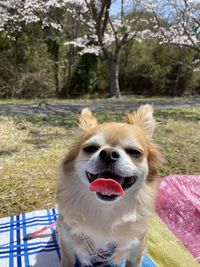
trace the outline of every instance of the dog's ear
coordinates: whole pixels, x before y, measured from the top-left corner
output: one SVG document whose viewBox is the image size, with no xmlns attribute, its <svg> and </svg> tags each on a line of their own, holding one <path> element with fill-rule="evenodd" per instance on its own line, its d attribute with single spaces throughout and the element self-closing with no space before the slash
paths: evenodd
<svg viewBox="0 0 200 267">
<path fill-rule="evenodd" d="M 153 116 L 153 107 L 150 105 L 146 104 L 146 105 L 141 106 L 136 112 L 127 114 L 127 123 L 131 124 L 136 125 L 144 130 L 145 135 L 151 138 L 157 126 L 157 124 Z"/>
<path fill-rule="evenodd" d="M 91 128 L 92 128 L 97 125 L 97 121 L 95 117 L 92 114 L 91 110 L 88 108 L 84 108 L 81 113 L 79 120 L 79 127 L 83 130 L 85 131 Z"/>
</svg>

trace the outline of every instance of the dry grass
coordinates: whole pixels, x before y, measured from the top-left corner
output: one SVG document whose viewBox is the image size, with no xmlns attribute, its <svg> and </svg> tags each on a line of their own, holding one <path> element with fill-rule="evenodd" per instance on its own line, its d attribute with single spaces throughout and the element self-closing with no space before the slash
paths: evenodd
<svg viewBox="0 0 200 267">
<path fill-rule="evenodd" d="M 55 180 L 58 165 L 66 152 L 67 148 L 77 135 L 76 128 L 76 120 L 74 116 L 63 117 L 59 116 L 25 116 L 6 117 L 0 116 L 0 181 L 1 185 L 0 190 L 0 217 L 1 217 L 37 209 L 41 209 L 55 206 L 54 199 L 56 187 Z M 161 124 L 156 134 L 155 139 L 161 146 L 167 161 L 164 168 L 161 171 L 162 176 L 171 173 L 200 173 L 200 155 L 199 151 L 200 139 L 200 108 L 186 109 L 157 110 L 155 114 L 158 120 Z M 119 112 L 114 113 L 110 112 L 103 112 L 97 114 L 99 121 L 107 121 L 111 119 L 117 121 L 121 120 L 124 114 Z"/>
<path fill-rule="evenodd" d="M 42 118 L 38 118 L 37 124 L 34 119 L 32 122 L 25 120 L 28 118 L 18 117 L 11 118 L 5 117 L 1 117 L 0 126 L 0 138 L 1 142 L 0 147 L 0 165 L 2 168 L 0 171 L 1 186 L 0 191 L 0 216 L 15 214 L 33 209 L 50 207 L 54 204 L 55 182 L 56 172 L 60 161 L 67 149 L 67 147 L 72 140 L 72 132 L 64 127 L 55 125 L 51 126 L 44 122 Z"/>
</svg>

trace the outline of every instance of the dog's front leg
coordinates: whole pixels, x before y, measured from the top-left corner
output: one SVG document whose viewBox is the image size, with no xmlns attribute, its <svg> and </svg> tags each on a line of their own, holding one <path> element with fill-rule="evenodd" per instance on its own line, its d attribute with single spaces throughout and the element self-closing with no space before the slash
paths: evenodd
<svg viewBox="0 0 200 267">
<path fill-rule="evenodd" d="M 136 254 L 134 249 L 133 249 L 130 254 L 125 266 L 126 267 L 141 267 L 142 265 L 143 252 L 139 251 L 141 252 Z"/>
<path fill-rule="evenodd" d="M 70 246 L 70 244 L 65 245 L 67 244 L 61 240 L 63 239 L 60 239 L 61 255 L 61 262 L 60 267 L 74 267 L 76 259 L 75 256 L 72 246 Z"/>
<path fill-rule="evenodd" d="M 70 254 L 68 250 L 67 252 L 65 251 L 61 250 L 61 262 L 60 267 L 74 267 L 75 263 L 75 255 L 71 253 Z"/>
<path fill-rule="evenodd" d="M 131 258 L 130 256 L 129 259 L 127 259 L 125 267 L 141 267 L 142 257 L 143 256 L 139 257 L 136 257 L 138 256 L 133 257 L 133 254 Z M 123 260 L 123 259 L 127 257 L 127 253 L 122 250 L 123 251 L 119 251 L 115 252 L 114 257 L 113 255 L 113 260 L 114 266 L 119 266 L 120 264 Z"/>
<path fill-rule="evenodd" d="M 141 259 L 143 258 L 139 258 L 132 261 L 128 260 L 127 261 L 125 267 L 141 267 L 142 265 L 141 264 L 142 260 Z"/>
</svg>

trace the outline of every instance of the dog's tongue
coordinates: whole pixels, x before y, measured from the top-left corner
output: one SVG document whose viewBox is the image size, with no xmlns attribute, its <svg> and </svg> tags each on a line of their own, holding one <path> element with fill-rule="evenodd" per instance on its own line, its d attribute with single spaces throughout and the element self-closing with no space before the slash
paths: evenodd
<svg viewBox="0 0 200 267">
<path fill-rule="evenodd" d="M 94 192 L 101 193 L 103 195 L 109 195 L 107 196 L 114 195 L 123 196 L 124 192 L 124 191 L 120 184 L 114 180 L 112 179 L 99 178 L 95 180 L 90 184 L 89 190 Z"/>
</svg>

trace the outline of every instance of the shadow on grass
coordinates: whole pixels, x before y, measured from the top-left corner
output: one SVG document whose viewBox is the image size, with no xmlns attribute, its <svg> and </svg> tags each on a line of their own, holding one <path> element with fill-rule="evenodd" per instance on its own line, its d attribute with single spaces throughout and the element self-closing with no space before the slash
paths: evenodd
<svg viewBox="0 0 200 267">
<path fill-rule="evenodd" d="M 11 116 L 15 123 L 19 125 L 19 128 L 23 129 L 23 122 L 29 122 L 39 127 L 41 126 L 45 126 L 62 127 L 66 129 L 76 128 L 78 124 L 78 114 L 73 113 L 75 114 L 65 115 L 17 115 Z M 186 109 L 155 109 L 155 117 L 160 121 L 164 121 L 170 119 L 177 121 L 196 122 L 200 121 L 200 108 L 195 108 L 189 109 L 190 108 Z M 125 116 L 127 112 L 121 111 L 114 111 L 116 112 L 108 111 L 103 112 L 99 112 L 95 113 L 96 116 L 99 122 L 116 121 L 123 121 Z"/>
<path fill-rule="evenodd" d="M 9 149 L 7 150 L 0 150 L 0 157 L 5 156 L 10 156 L 20 151 L 16 149 Z"/>
<path fill-rule="evenodd" d="M 37 149 L 46 148 L 49 146 L 49 145 L 46 140 L 42 139 L 25 139 L 24 141 L 25 143 L 34 145 Z"/>
<path fill-rule="evenodd" d="M 50 133 L 46 134 L 42 134 L 38 133 L 38 135 L 33 135 L 33 137 L 31 138 L 26 139 L 22 142 L 33 145 L 34 146 L 38 149 L 46 148 L 50 146 L 51 146 L 51 141 L 57 139 L 66 139 L 66 134 L 54 134 Z"/>
<path fill-rule="evenodd" d="M 19 115 L 21 116 L 14 116 L 12 117 L 15 122 L 18 123 L 29 122 L 35 125 L 40 126 L 50 126 L 57 127 L 72 128 L 77 126 L 77 120 L 75 115 L 69 115 L 65 116 L 61 115 L 47 115 L 49 116 L 41 115 L 35 115 L 25 116 Z"/>
<path fill-rule="evenodd" d="M 176 121 L 194 122 L 196 122 L 200 121 L 200 109 L 170 109 L 166 110 L 156 110 L 155 113 L 156 117 L 157 117 L 161 120 L 172 119 Z"/>
</svg>

